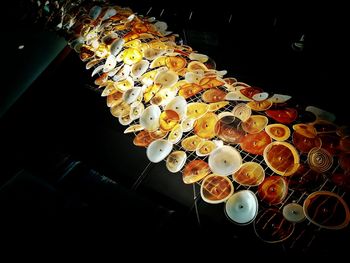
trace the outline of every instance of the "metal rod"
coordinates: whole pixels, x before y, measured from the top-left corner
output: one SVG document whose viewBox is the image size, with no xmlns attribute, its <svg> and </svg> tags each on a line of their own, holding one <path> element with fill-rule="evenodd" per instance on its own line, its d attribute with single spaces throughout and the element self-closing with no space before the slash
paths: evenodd
<svg viewBox="0 0 350 263">
<path fill-rule="evenodd" d="M 193 189 L 194 201 L 194 205 L 197 221 L 197 222 L 199 226 L 201 225 L 199 213 L 197 204 L 198 196 L 196 195 L 195 184 L 193 184 Z"/>
<path fill-rule="evenodd" d="M 162 9 L 162 10 L 159 16 L 161 17 L 163 14 L 165 9 Z"/>
<path fill-rule="evenodd" d="M 191 20 L 193 12 L 191 11 L 190 10 L 189 20 Z"/>
<path fill-rule="evenodd" d="M 151 12 L 152 8 L 153 7 L 150 7 L 146 14 L 147 15 Z"/>
<path fill-rule="evenodd" d="M 154 167 L 154 163 L 150 162 L 149 162 L 140 175 L 137 179 L 132 186 L 133 191 L 134 190 L 138 190 L 137 189 L 142 182 L 147 176 L 148 175 L 150 170 Z"/>
</svg>

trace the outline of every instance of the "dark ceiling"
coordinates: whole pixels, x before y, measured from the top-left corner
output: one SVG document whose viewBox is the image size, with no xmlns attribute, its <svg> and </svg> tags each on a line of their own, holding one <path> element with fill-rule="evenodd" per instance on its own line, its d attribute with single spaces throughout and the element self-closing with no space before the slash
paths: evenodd
<svg viewBox="0 0 350 263">
<path fill-rule="evenodd" d="M 137 13 L 158 18 L 167 22 L 171 31 L 178 33 L 183 40 L 200 52 L 205 53 L 212 57 L 217 63 L 217 68 L 228 70 L 228 74 L 252 85 L 261 87 L 267 91 L 277 93 L 286 93 L 292 95 L 303 105 L 311 104 L 335 113 L 338 117 L 339 122 L 345 122 L 348 118 L 343 106 L 349 101 L 344 93 L 347 85 L 346 69 L 348 54 L 345 40 L 348 34 L 346 16 L 342 15 L 343 8 L 334 4 L 327 4 L 307 5 L 294 1 L 285 5 L 274 1 L 267 3 L 255 3 L 244 1 L 229 2 L 221 0 L 211 4 L 199 3 L 195 1 L 177 1 L 172 3 L 156 0 L 139 1 L 135 0 L 114 1 L 121 6 L 129 6 Z M 46 36 L 48 30 L 41 39 L 34 39 L 29 32 L 42 32 L 42 25 L 33 23 L 33 13 L 30 2 L 21 0 L 7 2 L 7 7 L 3 17 L 5 23 L 11 21 L 10 26 L 4 29 L 10 36 L 11 41 L 5 44 L 3 50 L 11 46 L 11 52 L 3 52 L 3 59 L 10 62 L 15 61 L 9 74 L 18 76 L 29 73 L 14 69 L 18 60 L 23 62 L 26 58 L 18 57 L 17 43 L 36 41 L 43 51 L 48 50 L 51 54 L 56 54 L 52 48 L 56 40 Z M 47 52 L 35 51 L 37 57 L 51 56 Z M 303 37 L 302 48 L 296 47 L 300 42 Z M 9 89 L 10 83 L 5 84 L 5 90 Z M 43 43 L 47 37 L 48 44 Z M 33 64 L 32 71 L 37 66 Z"/>
<path fill-rule="evenodd" d="M 341 15 L 341 7 L 329 4 L 324 7 L 320 4 L 313 6 L 307 6 L 296 1 L 286 5 L 278 3 L 267 3 L 231 2 L 229 6 L 226 1 L 217 1 L 210 5 L 192 3 L 188 1 L 181 4 L 169 6 L 162 6 L 162 2 L 144 1 L 142 8 L 134 1 L 128 2 L 142 13 L 148 12 L 151 16 L 159 17 L 168 22 L 170 29 L 181 34 L 185 34 L 187 42 L 197 50 L 208 54 L 217 61 L 218 69 L 227 69 L 231 75 L 252 85 L 259 86 L 267 91 L 290 94 L 303 104 L 312 104 L 335 113 L 340 121 L 347 121 L 347 112 L 343 111 L 343 106 L 348 100 L 346 96 L 342 96 L 347 82 L 345 67 L 349 53 L 345 43 L 347 35 L 345 16 Z M 303 48 L 296 47 L 303 36 Z"/>
<path fill-rule="evenodd" d="M 311 9 L 295 2 L 286 7 L 271 4 L 231 3 L 221 0 L 211 4 L 198 4 L 191 1 L 176 1 L 170 6 L 161 1 L 122 0 L 117 2 L 124 6 L 130 6 L 138 13 L 156 17 L 168 22 L 170 30 L 177 32 L 184 41 L 200 52 L 207 54 L 216 61 L 218 69 L 227 69 L 230 75 L 250 84 L 261 87 L 266 91 L 291 94 L 303 105 L 313 104 L 337 114 L 340 122 L 348 122 L 347 111 L 344 106 L 349 102 L 345 92 L 347 81 L 346 75 L 347 51 L 344 40 L 348 31 L 343 30 L 346 24 L 340 14 L 341 7 L 324 7 L 316 6 Z M 90 73 L 84 70 L 84 65 L 72 51 L 68 56 L 50 66 L 48 71 L 36 80 L 14 106 L 0 124 L 2 153 L 6 157 L 1 160 L 1 183 L 13 175 L 15 171 L 25 168 L 33 172 L 40 172 L 39 178 L 52 179 L 52 166 L 57 164 L 57 151 L 61 154 L 69 153 L 94 169 L 112 178 L 128 185 L 141 174 L 148 163 L 144 149 L 132 146 L 132 138 L 123 134 L 123 127 L 119 125 L 97 93 L 86 88 L 91 84 Z M 39 24 L 33 25 L 27 14 L 26 1 L 9 1 L 4 17 L 7 25 L 5 34 L 12 32 L 9 42 L 2 42 L 3 58 L 9 65 L 3 90 L 11 90 L 15 79 L 36 70 L 38 66 L 18 53 L 17 44 L 31 40 L 28 51 L 34 57 L 47 59 L 55 42 L 48 39 Z M 166 171 L 163 163 L 149 171 L 149 176 L 144 183 L 149 188 L 161 188 L 169 195 L 177 195 L 181 204 L 187 206 L 186 201 L 193 201 L 192 186 L 183 185 L 181 177 L 172 176 L 165 179 Z M 105 187 L 88 193 L 88 201 L 77 199 L 77 191 L 87 191 L 85 182 L 71 191 L 65 189 L 69 206 L 64 207 L 69 222 L 79 203 L 78 213 L 85 210 L 84 204 L 97 208 L 93 213 L 101 224 L 111 215 L 107 213 L 100 216 L 100 206 L 108 207 L 105 211 L 114 211 L 114 202 L 104 203 L 109 197 L 99 200 L 100 196 L 106 194 Z M 292 45 L 301 39 L 301 35 L 305 36 L 303 49 L 293 49 Z M 236 239 L 246 235 L 247 231 L 243 226 L 237 233 Z M 332 240 L 322 244 L 323 239 L 319 239 L 319 248 L 326 248 Z M 83 211 L 74 226 L 80 226 L 80 219 L 87 219 Z M 16 67 L 16 63 L 30 65 L 21 71 Z M 164 196 L 159 202 L 175 205 Z M 26 207 L 24 216 L 31 216 L 32 211 Z M 30 200 L 32 196 L 22 194 L 21 198 Z M 40 39 L 32 38 L 33 34 L 40 34 Z M 114 216 L 107 221 L 113 226 Z M 335 242 L 331 248 L 339 250 Z M 254 236 L 252 231 L 246 240 Z M 90 217 L 89 223 L 95 223 Z M 9 45 L 11 52 L 6 52 Z M 115 228 L 112 233 L 119 233 Z M 333 235 L 333 241 L 338 236 Z"/>
</svg>

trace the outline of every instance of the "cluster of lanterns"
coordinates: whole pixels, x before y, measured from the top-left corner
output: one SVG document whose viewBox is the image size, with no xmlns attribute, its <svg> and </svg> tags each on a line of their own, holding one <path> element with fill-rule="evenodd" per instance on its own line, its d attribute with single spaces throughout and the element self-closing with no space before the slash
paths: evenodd
<svg viewBox="0 0 350 263">
<path fill-rule="evenodd" d="M 195 52 L 191 47 L 176 42 L 176 36 L 167 30 L 167 24 L 156 19 L 136 15 L 127 7 L 87 5 L 74 9 L 76 13 L 62 12 L 59 28 L 68 32 L 69 43 L 86 63 L 86 69 L 91 69 L 95 84 L 100 88 L 112 115 L 116 117 L 121 125 L 126 126 L 125 133 L 135 133 L 134 144 L 145 148 L 149 161 L 156 163 L 165 160 L 167 169 L 172 173 L 181 172 L 184 184 L 200 183 L 203 201 L 213 204 L 225 202 L 225 212 L 229 219 L 238 224 L 248 224 L 253 222 L 257 235 L 267 242 L 278 242 L 286 239 L 292 234 L 295 223 L 301 222 L 306 218 L 318 226 L 330 229 L 339 229 L 348 225 L 350 218 L 349 209 L 341 196 L 329 191 L 313 191 L 321 188 L 325 181 L 333 182 L 343 191 L 349 191 L 350 175 L 350 140 L 348 128 L 334 125 L 334 115 L 311 106 L 300 110 L 289 103 L 291 96 L 279 94 L 271 95 L 257 87 L 253 87 L 234 78 L 226 76 L 226 70 L 217 70 L 214 61 L 206 55 Z M 310 193 L 302 205 L 295 203 L 285 204 L 282 213 L 275 205 L 283 203 L 290 189 Z M 242 185 L 247 189 L 235 192 L 234 184 Z M 259 200 L 269 206 L 259 212 Z M 256 193 L 251 191 L 256 186 Z"/>
</svg>

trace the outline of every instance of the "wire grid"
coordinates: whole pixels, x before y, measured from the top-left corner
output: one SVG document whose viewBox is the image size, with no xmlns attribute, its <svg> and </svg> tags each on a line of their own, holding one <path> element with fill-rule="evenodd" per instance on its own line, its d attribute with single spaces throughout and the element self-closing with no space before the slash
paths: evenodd
<svg viewBox="0 0 350 263">
<path fill-rule="evenodd" d="M 259 199 L 258 192 L 258 186 L 244 186 L 233 180 L 232 175 L 228 177 L 233 184 L 235 191 L 242 190 L 251 190 L 257 197 L 259 204 L 259 209 L 276 208 L 281 211 L 285 205 L 292 202 L 302 205 L 307 196 L 312 192 L 324 190 L 333 192 L 338 194 L 339 196 L 344 197 L 345 192 L 338 187 L 329 179 L 332 174 L 340 169 L 338 162 L 335 159 L 332 166 L 328 171 L 323 174 L 324 178 L 324 182 L 316 188 L 303 191 L 288 188 L 288 194 L 281 203 L 274 205 L 270 205 L 263 202 Z M 303 249 L 307 249 L 311 246 L 317 235 L 323 228 L 313 225 L 309 220 L 304 220 L 303 222 L 296 224 L 292 234 L 289 238 L 280 243 L 288 249 L 292 249 L 299 246 L 299 243 L 303 245 Z M 242 162 L 255 162 L 259 164 L 263 167 L 265 174 L 265 178 L 276 174 L 267 166 L 262 155 L 255 155 L 242 150 L 239 144 L 233 144 L 223 143 L 233 147 L 238 151 L 242 158 Z M 188 151 L 183 148 L 181 144 L 181 141 L 195 134 L 192 128 L 189 132 L 184 132 L 183 136 L 179 142 L 173 145 L 173 151 L 181 150 L 186 152 L 187 156 L 186 164 L 182 168 L 179 173 L 183 173 L 184 168 L 189 161 L 198 160 L 203 160 L 207 162 L 208 156 L 198 156 L 195 151 Z M 202 179 L 193 184 L 194 202 L 192 207 L 196 210 L 196 214 L 199 225 L 200 223 L 200 213 L 198 213 L 197 201 L 201 199 L 200 191 L 196 191 L 196 186 L 200 188 L 203 180 Z M 233 101 L 229 101 L 229 104 L 214 112 L 217 114 L 224 112 L 231 112 L 236 105 L 241 102 Z M 204 102 L 202 99 L 202 94 L 207 90 L 205 89 L 187 99 L 187 103 Z M 307 154 L 300 153 L 300 164 L 307 164 Z M 132 30 L 128 30 L 116 31 L 119 37 L 123 37 Z M 271 118 L 266 115 L 265 112 L 259 112 L 252 110 L 252 115 L 265 115 L 271 122 Z M 105 63 L 105 59 L 100 59 L 102 60 L 91 68 L 95 68 Z M 292 139 L 292 135 L 285 141 L 293 145 Z M 138 81 L 134 81 L 134 86 L 143 85 Z M 138 124 L 138 120 L 133 120 L 129 125 Z M 153 40 L 153 39 L 146 40 L 142 39 L 143 44 Z M 152 104 L 149 102 L 144 104 L 145 108 Z M 118 62 L 116 67 L 121 66 L 124 62 Z M 188 62 L 188 58 L 179 54 L 178 56 L 185 58 Z M 224 87 L 218 87 L 217 88 L 227 91 Z M 310 170 L 310 168 L 303 174 L 306 175 Z M 183 77 L 179 76 L 179 80 L 185 79 Z M 148 69 L 146 72 L 157 69 Z M 102 71 L 97 73 L 99 77 Z M 216 137 L 211 140 L 219 139 L 221 139 Z M 140 178 L 140 181 L 136 183 L 141 183 L 142 178 Z M 125 49 L 124 46 L 120 52 L 121 52 Z M 148 164 L 145 170 L 149 168 Z M 136 137 L 136 132 L 133 133 Z M 290 126 L 288 127 L 292 130 Z"/>
<path fill-rule="evenodd" d="M 259 209 L 277 208 L 280 212 L 287 203 L 296 203 L 302 206 L 304 201 L 308 195 L 315 191 L 328 191 L 336 193 L 343 198 L 346 193 L 333 183 L 330 179 L 331 175 L 340 169 L 337 159 L 335 159 L 331 168 L 326 172 L 322 174 L 324 180 L 319 186 L 313 189 L 306 189 L 305 191 L 301 191 L 288 187 L 288 193 L 281 203 L 274 205 L 267 204 L 260 200 L 258 194 L 258 186 L 245 186 L 238 183 L 233 179 L 232 175 L 228 176 L 233 184 L 235 191 L 242 190 L 251 190 L 257 197 L 259 204 Z M 291 236 L 281 243 L 292 249 L 298 246 L 298 242 L 302 242 L 307 245 L 302 249 L 308 249 L 322 228 L 314 225 L 306 219 L 298 225 L 305 227 L 299 228 L 293 232 Z M 263 167 L 265 174 L 265 178 L 276 174 L 267 165 L 262 155 L 256 155 L 242 150 L 239 144 L 235 144 L 223 143 L 233 147 L 240 153 L 243 163 L 248 162 L 255 162 L 259 164 Z M 174 145 L 175 150 L 180 150 L 188 152 L 186 163 L 180 172 L 182 173 L 188 162 L 195 160 L 202 160 L 207 161 L 208 156 L 199 157 L 194 151 L 190 152 L 186 151 L 181 145 L 181 141 Z M 232 110 L 239 102 L 235 101 L 231 101 L 228 105 L 216 111 L 216 115 L 222 112 L 231 112 Z M 188 103 L 195 102 L 203 102 L 201 97 L 204 90 L 188 99 Z M 300 153 L 300 164 L 307 164 L 307 154 L 303 153 Z M 194 192 L 194 203 L 201 199 L 201 196 L 199 192 Z M 252 111 L 252 115 L 263 115 L 268 117 L 269 121 L 272 120 L 263 112 Z M 191 131 L 184 134 L 182 140 L 195 134 L 192 129 Z M 194 183 L 200 188 L 204 178 Z M 285 141 L 293 145 L 292 135 Z M 312 169 L 310 168 L 305 171 L 304 177 Z M 197 204 L 193 207 L 197 210 Z M 216 137 L 211 140 L 220 139 Z M 288 183 L 288 177 L 285 178 Z M 200 216 L 196 213 L 198 218 Z"/>
</svg>

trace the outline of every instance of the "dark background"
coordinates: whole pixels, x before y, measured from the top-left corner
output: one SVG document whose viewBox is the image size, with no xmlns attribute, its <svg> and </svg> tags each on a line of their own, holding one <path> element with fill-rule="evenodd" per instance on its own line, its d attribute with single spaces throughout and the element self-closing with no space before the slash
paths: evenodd
<svg viewBox="0 0 350 263">
<path fill-rule="evenodd" d="M 284 93 L 292 95 L 299 103 L 307 105 L 312 104 L 336 114 L 338 119 L 338 123 L 348 122 L 347 97 L 348 83 L 347 79 L 349 52 L 348 45 L 349 31 L 347 27 L 349 20 L 344 7 L 335 2 L 308 4 L 297 1 L 282 4 L 277 1 L 268 1 L 268 3 L 254 3 L 254 1 L 232 1 L 228 2 L 220 0 L 210 4 L 206 4 L 194 1 L 177 1 L 173 3 L 158 0 L 132 1 L 121 0 L 116 3 L 122 6 L 129 6 L 138 13 L 156 17 L 167 22 L 171 31 L 178 33 L 183 40 L 199 52 L 206 53 L 216 61 L 218 69 L 228 69 L 228 76 L 235 77 L 254 86 L 258 86 L 271 93 Z M 44 31 L 42 23 L 33 24 L 35 14 L 31 7 L 31 1 L 16 0 L 6 2 L 6 11 L 1 18 L 4 26 L 4 35 L 9 35 L 9 39 L 1 44 L 3 52 L 2 57 L 9 65 L 3 74 L 7 76 L 2 89 L 1 104 L 7 104 L 4 98 L 17 96 L 11 93 L 13 85 L 23 85 L 12 78 L 17 75 L 26 76 L 30 70 L 33 74 L 41 66 L 38 62 L 21 71 L 21 64 L 26 63 L 26 57 L 20 56 L 21 52 L 16 49 L 19 44 L 25 43 L 37 53 L 39 57 L 50 57 L 50 53 L 56 54 L 58 39 L 52 40 L 53 36 Z M 298 42 L 304 34 L 303 51 L 297 51 L 292 48 L 293 43 Z M 39 42 L 38 45 L 43 45 L 42 54 L 30 42 Z M 49 43 L 45 46 L 45 39 Z M 38 32 L 43 32 L 37 37 Z"/>
<path fill-rule="evenodd" d="M 219 1 L 209 4 L 202 4 L 189 1 L 181 1 L 169 6 L 164 6 L 162 1 L 144 1 L 141 7 L 137 1 L 126 1 L 142 14 L 148 11 L 151 5 L 150 15 L 157 17 L 162 13 L 161 19 L 168 22 L 170 30 L 186 35 L 186 39 L 196 50 L 207 54 L 217 62 L 218 69 L 226 69 L 233 76 L 254 86 L 258 86 L 269 92 L 290 94 L 302 103 L 307 105 L 311 104 L 335 113 L 341 122 L 346 122 L 348 111 L 345 106 L 348 102 L 347 92 L 347 63 L 349 56 L 346 39 L 349 35 L 347 28 L 348 17 L 345 13 L 343 7 L 335 3 L 329 3 L 306 4 L 300 1 L 294 1 L 287 3 L 281 3 L 277 1 L 268 1 L 268 3 L 256 3 L 252 1 Z M 300 40 L 304 33 L 304 51 L 296 51 L 292 48 L 292 44 Z M 193 15 L 189 21 L 191 11 Z"/>
<path fill-rule="evenodd" d="M 67 235 L 74 240 L 91 240 L 92 234 L 98 234 L 102 237 L 120 235 L 124 238 L 132 236 L 142 237 L 143 232 L 184 236 L 201 233 L 205 238 L 222 236 L 216 233 L 226 233 L 234 244 L 242 249 L 252 242 L 257 249 L 284 251 L 282 246 L 268 246 L 257 240 L 251 228 L 234 226 L 221 215 L 215 219 L 202 217 L 202 226 L 211 233 L 198 229 L 193 208 L 192 186 L 184 185 L 180 175 L 169 175 L 163 162 L 146 170 L 148 175 L 136 191 L 130 191 L 148 163 L 144 149 L 133 146 L 132 141 L 133 137 L 122 134 L 124 129 L 109 112 L 104 100 L 94 88 L 90 74 L 74 52 L 67 47 L 30 86 L 19 87 L 25 92 L 0 119 L 0 149 L 3 156 L 0 161 L 0 203 L 3 216 L 1 230 L 6 230 L 15 238 L 27 233 L 25 240 L 30 243 L 32 235 L 40 233 L 46 238 Z M 270 3 L 260 4 L 220 1 L 210 4 L 200 4 L 189 1 L 179 1 L 170 4 L 159 1 L 134 1 L 118 1 L 121 6 L 131 6 L 137 13 L 156 17 L 167 22 L 171 31 L 178 32 L 181 39 L 195 49 L 212 57 L 216 61 L 218 70 L 227 69 L 228 75 L 272 93 L 290 94 L 302 105 L 314 105 L 336 114 L 339 124 L 348 123 L 347 72 L 346 23 L 341 7 L 334 5 L 308 7 L 295 1 L 288 6 Z M 34 62 L 24 73 L 16 69 L 16 64 L 31 63 L 17 48 L 19 43 L 30 43 L 24 47 L 38 57 L 46 59 L 43 51 L 53 47 L 45 42 L 47 31 L 53 40 L 55 33 L 42 28 L 42 24 L 33 24 L 26 1 L 10 1 L 2 19 L 7 30 L 12 32 L 11 38 L 2 43 L 3 59 L 9 63 L 1 90 L 6 94 L 15 87 L 14 80 L 37 70 L 38 65 Z M 332 250 L 339 252 L 341 248 L 335 240 L 342 240 L 344 232 L 323 236 L 323 231 L 310 250 L 324 254 Z M 305 33 L 304 50 L 294 51 L 292 45 Z M 40 40 L 31 37 L 32 33 L 42 36 Z M 305 249 L 304 242 L 298 249 Z M 223 209 L 217 205 L 214 210 Z M 179 217 L 173 217 L 174 210 Z"/>
</svg>

